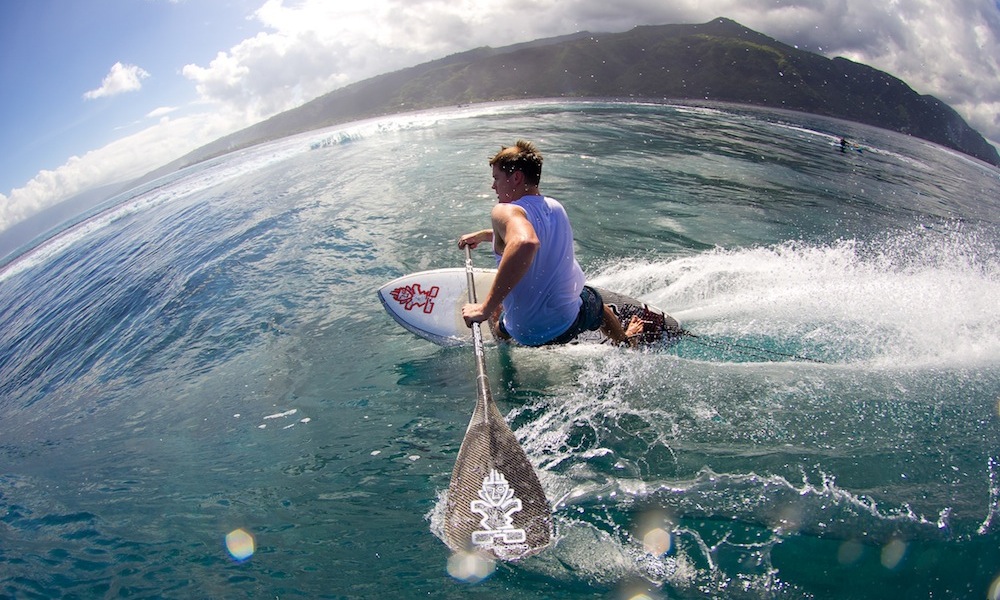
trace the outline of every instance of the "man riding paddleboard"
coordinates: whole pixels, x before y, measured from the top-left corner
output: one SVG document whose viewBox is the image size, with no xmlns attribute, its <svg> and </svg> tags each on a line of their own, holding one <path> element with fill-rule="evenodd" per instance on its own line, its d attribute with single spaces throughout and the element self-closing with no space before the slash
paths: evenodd
<svg viewBox="0 0 1000 600">
<path fill-rule="evenodd" d="M 542 166 L 542 157 L 535 144 L 519 139 L 514 146 L 504 147 L 489 160 L 498 201 L 490 213 L 493 227 L 461 236 L 457 246 L 475 248 L 482 242 L 491 242 L 497 259 L 497 275 L 482 302 L 464 304 L 462 312 L 466 324 L 488 321 L 499 339 L 512 339 L 521 345 L 534 346 L 567 343 L 584 331 L 600 329 L 610 339 L 620 344 L 628 343 L 632 336 L 642 332 L 642 321 L 634 317 L 626 330 L 610 308 L 604 304 L 599 293 L 585 284 L 585 277 L 575 257 L 571 224 L 563 206 L 556 200 L 541 194 L 539 188 Z"/>
</svg>

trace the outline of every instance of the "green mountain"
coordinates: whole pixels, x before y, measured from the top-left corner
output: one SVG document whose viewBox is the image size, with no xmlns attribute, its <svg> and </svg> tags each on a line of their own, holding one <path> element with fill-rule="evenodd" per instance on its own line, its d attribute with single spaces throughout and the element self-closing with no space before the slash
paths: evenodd
<svg viewBox="0 0 1000 600">
<path fill-rule="evenodd" d="M 158 175 L 240 148 L 297 133 L 356 120 L 400 112 L 480 102 L 534 98 L 616 98 L 653 101 L 685 100 L 729 102 L 801 111 L 863 123 L 929 140 L 1000 167 L 1000 154 L 946 104 L 931 96 L 918 94 L 899 79 L 868 66 L 840 58 L 831 59 L 791 47 L 725 18 L 699 25 L 642 26 L 621 34 L 582 33 L 496 49 L 480 48 L 352 84 L 201 148 L 151 175 Z"/>
</svg>

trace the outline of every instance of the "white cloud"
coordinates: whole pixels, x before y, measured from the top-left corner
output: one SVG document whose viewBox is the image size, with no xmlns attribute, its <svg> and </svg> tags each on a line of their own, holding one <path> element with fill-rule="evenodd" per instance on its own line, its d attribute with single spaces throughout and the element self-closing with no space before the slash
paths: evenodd
<svg viewBox="0 0 1000 600">
<path fill-rule="evenodd" d="M 73 156 L 63 165 L 53 170 L 43 170 L 23 187 L 12 190 L 8 197 L 0 194 L 0 231 L 63 200 L 93 188 L 118 182 L 125 183 L 176 159 L 194 149 L 249 124 L 223 112 L 213 112 L 175 119 L 163 119 L 157 124 L 80 156 Z"/>
<path fill-rule="evenodd" d="M 265 30 L 218 54 L 207 66 L 189 64 L 182 69 L 183 75 L 194 82 L 201 98 L 240 110 L 252 118 L 260 119 L 296 106 L 349 83 L 492 42 L 497 45 L 527 41 L 539 36 L 565 33 L 565 22 L 551 28 L 558 20 L 554 11 L 558 4 L 550 0 L 536 2 L 531 9 L 553 15 L 544 23 L 536 19 L 517 18 L 523 9 L 480 0 L 368 0 L 364 2 L 333 2 L 321 0 L 305 0 L 289 6 L 281 0 L 269 0 L 252 16 Z"/>
<path fill-rule="evenodd" d="M 126 65 L 117 61 L 112 67 L 99 88 L 86 92 L 83 97 L 88 100 L 140 90 L 142 86 L 141 80 L 151 76 L 143 69 L 134 65 Z"/>
<path fill-rule="evenodd" d="M 179 107 L 159 107 L 149 112 L 146 116 L 148 118 L 159 118 L 164 117 L 177 111 Z"/>
</svg>

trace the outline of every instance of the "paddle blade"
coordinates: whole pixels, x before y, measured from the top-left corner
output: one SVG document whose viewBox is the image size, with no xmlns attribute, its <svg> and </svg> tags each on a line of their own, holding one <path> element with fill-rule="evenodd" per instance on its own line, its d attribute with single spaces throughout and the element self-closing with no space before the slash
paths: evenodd
<svg viewBox="0 0 1000 600">
<path fill-rule="evenodd" d="M 549 545 L 552 533 L 551 511 L 540 482 L 518 441 L 489 396 L 478 401 L 453 471 L 445 511 L 444 533 L 447 545 L 455 552 L 480 552 L 500 560 L 515 561 L 540 551 Z"/>
</svg>

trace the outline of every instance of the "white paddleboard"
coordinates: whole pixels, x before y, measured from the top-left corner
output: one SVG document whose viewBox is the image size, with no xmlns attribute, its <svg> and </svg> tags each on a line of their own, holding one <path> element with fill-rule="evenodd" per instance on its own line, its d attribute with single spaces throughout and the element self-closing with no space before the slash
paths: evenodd
<svg viewBox="0 0 1000 600">
<path fill-rule="evenodd" d="M 386 310 L 399 324 L 416 335 L 443 346 L 472 344 L 472 331 L 465 323 L 461 313 L 462 306 L 468 302 L 467 274 L 465 268 L 446 268 L 415 273 L 390 281 L 378 290 L 378 296 Z M 490 288 L 496 273 L 496 269 L 473 269 L 477 294 L 482 298 Z M 482 326 L 483 339 L 492 339 L 489 326 Z"/>
<path fill-rule="evenodd" d="M 461 313 L 462 306 L 468 302 L 467 274 L 465 268 L 446 268 L 410 274 L 386 283 L 378 291 L 379 298 L 387 312 L 403 327 L 422 338 L 443 346 L 467 345 L 472 343 L 471 329 L 467 327 Z M 598 288 L 605 303 L 610 306 L 624 324 L 636 313 L 645 320 L 654 320 L 657 333 L 650 334 L 649 342 L 675 339 L 682 332 L 676 320 L 658 309 L 646 305 L 632 298 Z M 483 298 L 491 286 L 496 273 L 496 269 L 473 269 L 477 295 Z M 587 331 L 577 337 L 575 343 L 604 343 L 609 340 L 599 331 Z M 484 340 L 493 340 L 488 326 L 482 326 Z"/>
</svg>

